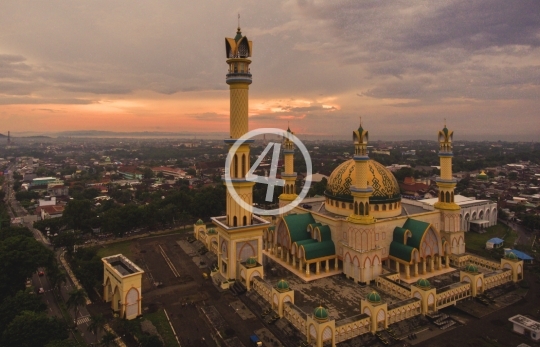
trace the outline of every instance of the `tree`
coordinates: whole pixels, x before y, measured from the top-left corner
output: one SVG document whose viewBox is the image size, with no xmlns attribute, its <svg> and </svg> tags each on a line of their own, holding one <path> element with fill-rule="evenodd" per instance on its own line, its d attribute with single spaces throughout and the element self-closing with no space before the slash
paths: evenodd
<svg viewBox="0 0 540 347">
<path fill-rule="evenodd" d="M 141 347 L 163 347 L 163 343 L 157 335 L 144 335 L 140 340 Z"/>
<path fill-rule="evenodd" d="M 22 236 L 12 236 L 0 241 L 0 297 L 14 294 L 19 290 L 23 290 L 27 278 L 37 271 L 39 267 L 50 267 L 54 260 L 54 253 L 32 237 Z"/>
<path fill-rule="evenodd" d="M 508 175 L 508 179 L 511 180 L 517 180 L 518 176 L 518 173 L 514 171 L 510 172 Z"/>
<path fill-rule="evenodd" d="M 47 271 L 47 276 L 50 282 L 52 287 L 59 292 L 60 292 L 60 288 L 63 283 L 66 283 L 67 278 L 66 277 L 66 273 L 55 263 L 54 265 L 50 267 Z"/>
<path fill-rule="evenodd" d="M 74 308 L 75 310 L 75 325 L 77 320 L 77 315 L 79 311 L 79 308 L 85 305 L 86 305 L 87 295 L 84 289 L 74 289 L 69 293 L 69 297 L 66 303 L 67 307 L 70 308 Z"/>
<path fill-rule="evenodd" d="M 93 206 L 92 202 L 89 200 L 71 200 L 67 205 L 65 209 L 62 218 L 68 223 L 68 227 L 72 228 L 76 230 L 91 230 L 87 222 L 87 221 L 95 217 L 96 213 L 92 210 Z"/>
<path fill-rule="evenodd" d="M 52 238 L 52 243 L 55 248 L 65 247 L 68 254 L 72 256 L 73 250 L 74 252 L 75 245 L 79 245 L 83 243 L 80 231 L 68 230 L 70 231 L 65 231 L 60 233 Z"/>
<path fill-rule="evenodd" d="M 96 335 L 96 344 L 98 341 L 98 332 L 103 330 L 104 328 L 105 320 L 102 314 L 98 314 L 96 315 L 91 315 L 90 317 L 90 321 L 88 327 L 88 331 L 90 331 Z"/>
<path fill-rule="evenodd" d="M 21 290 L 16 293 L 15 296 L 4 297 L 0 305 L 0 336 L 13 319 L 24 311 L 43 312 L 47 309 L 47 305 L 42 301 L 40 297 L 36 295 L 32 295 L 32 289 Z"/>
<path fill-rule="evenodd" d="M 104 346 L 108 347 L 109 346 L 113 343 L 116 338 L 116 336 L 110 332 L 108 331 L 106 331 L 101 340 L 101 345 Z"/>
<path fill-rule="evenodd" d="M 43 312 L 38 313 L 29 311 L 24 311 L 11 322 L 4 331 L 1 338 L 1 345 L 4 347 L 26 347 L 45 346 L 49 341 L 56 340 L 68 339 L 67 327 L 65 323 L 55 317 L 50 318 Z"/>
</svg>

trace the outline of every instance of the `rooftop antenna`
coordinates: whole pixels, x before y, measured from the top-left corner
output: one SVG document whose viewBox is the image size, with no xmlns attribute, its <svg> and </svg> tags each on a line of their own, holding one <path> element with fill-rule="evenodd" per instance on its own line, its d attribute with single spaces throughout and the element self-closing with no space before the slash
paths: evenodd
<svg viewBox="0 0 540 347">
<path fill-rule="evenodd" d="M 240 31 L 240 15 L 238 12 L 238 28 Z"/>
</svg>

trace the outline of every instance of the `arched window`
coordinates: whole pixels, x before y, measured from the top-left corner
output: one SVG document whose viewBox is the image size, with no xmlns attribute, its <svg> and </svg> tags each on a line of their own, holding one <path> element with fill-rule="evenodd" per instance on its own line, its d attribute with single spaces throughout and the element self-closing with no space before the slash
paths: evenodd
<svg viewBox="0 0 540 347">
<path fill-rule="evenodd" d="M 444 198 L 444 193 L 442 190 L 440 193 L 440 202 L 444 202 L 445 201 Z"/>
<path fill-rule="evenodd" d="M 354 202 L 354 214 L 358 215 L 358 203 L 356 202 Z"/>
<path fill-rule="evenodd" d="M 387 208 L 385 203 L 384 205 L 383 203 L 382 207 L 382 211 L 386 211 Z"/>
<path fill-rule="evenodd" d="M 237 155 L 235 155 L 233 161 L 233 177 L 236 178 L 238 177 L 238 160 Z"/>
<path fill-rule="evenodd" d="M 364 214 L 364 204 L 361 202 L 359 205 L 359 214 L 363 216 Z"/>
<path fill-rule="evenodd" d="M 344 210 L 346 207 L 346 206 L 344 202 L 342 202 L 342 206 L 341 206 Z"/>
<path fill-rule="evenodd" d="M 353 210 L 353 205 L 351 202 L 349 205 L 349 209 Z"/>
<path fill-rule="evenodd" d="M 446 192 L 446 202 L 449 203 L 450 201 L 450 193 L 448 192 Z"/>
<path fill-rule="evenodd" d="M 379 211 L 379 205 L 375 205 L 375 211 Z"/>
<path fill-rule="evenodd" d="M 247 216 L 243 216 L 243 226 L 246 226 L 247 224 Z"/>
<path fill-rule="evenodd" d="M 233 218 L 233 226 L 236 227 L 237 225 L 237 218 L 235 215 Z"/>
</svg>

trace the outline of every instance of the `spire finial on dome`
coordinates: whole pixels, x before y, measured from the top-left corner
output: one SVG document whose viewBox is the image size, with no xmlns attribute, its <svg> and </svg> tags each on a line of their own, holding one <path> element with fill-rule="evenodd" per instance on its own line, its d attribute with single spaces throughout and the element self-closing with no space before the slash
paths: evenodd
<svg viewBox="0 0 540 347">
<path fill-rule="evenodd" d="M 288 121 L 288 127 L 287 131 L 290 132 L 291 132 L 290 127 L 290 121 Z"/>
<path fill-rule="evenodd" d="M 444 118 L 444 128 L 446 128 L 446 118 Z"/>
<path fill-rule="evenodd" d="M 240 28 L 240 13 L 238 13 L 238 26 L 237 30 L 239 33 L 241 29 Z"/>
</svg>

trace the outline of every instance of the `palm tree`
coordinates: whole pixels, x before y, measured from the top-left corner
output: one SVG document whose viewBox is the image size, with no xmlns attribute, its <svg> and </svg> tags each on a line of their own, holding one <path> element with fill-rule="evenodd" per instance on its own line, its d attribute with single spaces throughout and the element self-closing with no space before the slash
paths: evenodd
<svg viewBox="0 0 540 347">
<path fill-rule="evenodd" d="M 116 337 L 115 335 L 108 331 L 106 331 L 101 340 L 101 345 L 108 347 L 109 346 L 115 341 Z"/>
<path fill-rule="evenodd" d="M 75 317 L 74 321 L 76 325 L 77 321 L 77 314 L 79 311 L 79 307 L 86 305 L 87 295 L 83 288 L 80 289 L 74 289 L 69 293 L 69 297 L 67 301 L 66 302 L 68 308 L 72 308 L 72 306 L 75 310 Z"/>
<path fill-rule="evenodd" d="M 51 286 L 60 293 L 61 284 L 66 283 L 66 273 L 58 268 L 57 268 L 53 271 L 49 271 L 48 274 L 48 278 L 51 283 Z"/>
<path fill-rule="evenodd" d="M 99 314 L 95 315 L 91 315 L 90 318 L 89 324 L 87 330 L 93 332 L 96 336 L 96 344 L 98 341 L 98 333 L 99 331 L 104 329 L 105 320 L 102 314 Z"/>
</svg>

